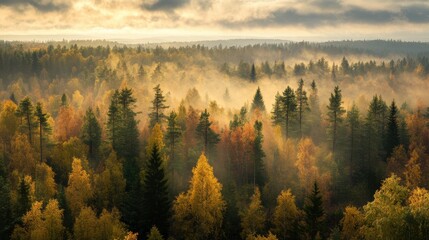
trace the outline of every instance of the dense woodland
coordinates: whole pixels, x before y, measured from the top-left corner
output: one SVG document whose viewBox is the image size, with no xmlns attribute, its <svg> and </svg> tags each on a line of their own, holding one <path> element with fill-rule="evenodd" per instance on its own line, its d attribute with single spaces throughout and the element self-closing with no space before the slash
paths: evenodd
<svg viewBox="0 0 429 240">
<path fill-rule="evenodd" d="M 0 144 L 0 239 L 321 239 L 427 239 L 429 234 L 429 148 L 429 58 L 424 54 L 389 55 L 326 44 L 295 43 L 206 47 L 199 45 L 178 47 L 110 46 L 0 42 Z"/>
</svg>

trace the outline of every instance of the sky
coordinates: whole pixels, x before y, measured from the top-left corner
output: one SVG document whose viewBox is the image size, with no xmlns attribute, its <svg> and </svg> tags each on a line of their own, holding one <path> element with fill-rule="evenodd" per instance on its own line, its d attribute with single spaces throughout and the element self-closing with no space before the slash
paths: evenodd
<svg viewBox="0 0 429 240">
<path fill-rule="evenodd" d="M 71 0 L 0 0 L 0 39 L 9 40 L 31 40 L 42 41 L 68 39 L 86 39 L 131 40 L 151 42 L 172 41 L 190 41 L 245 38 L 262 39 L 279 39 L 295 41 L 364 40 L 377 39 L 387 39 L 429 42 L 429 1 L 425 0 L 272 0 Z"/>
</svg>

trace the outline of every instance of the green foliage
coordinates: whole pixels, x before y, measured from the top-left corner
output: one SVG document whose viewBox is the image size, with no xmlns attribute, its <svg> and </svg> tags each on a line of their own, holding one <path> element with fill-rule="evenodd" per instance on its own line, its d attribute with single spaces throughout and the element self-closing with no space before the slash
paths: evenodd
<svg viewBox="0 0 429 240">
<path fill-rule="evenodd" d="M 295 93 L 296 97 L 296 104 L 298 116 L 299 130 L 299 136 L 302 137 L 303 135 L 302 128 L 305 112 L 309 110 L 309 106 L 308 101 L 307 94 L 303 87 L 304 87 L 304 82 L 302 78 L 298 81 L 298 87 Z"/>
<path fill-rule="evenodd" d="M 150 226 L 157 226 L 161 233 L 164 235 L 168 234 L 171 204 L 169 200 L 168 191 L 168 186 L 164 168 L 160 153 L 157 145 L 155 144 L 152 148 L 151 155 L 146 165 L 143 183 L 142 197 L 143 199 L 142 204 L 144 225 L 145 229 L 142 231 L 146 234 L 150 230 Z"/>
<path fill-rule="evenodd" d="M 203 150 L 208 151 L 210 147 L 219 142 L 219 135 L 212 130 L 211 127 L 212 123 L 209 118 L 210 116 L 206 108 L 203 113 L 201 113 L 199 121 L 197 126 L 196 129 L 197 134 L 200 138 L 203 144 Z"/>
<path fill-rule="evenodd" d="M 261 112 L 265 112 L 266 109 L 265 106 L 262 94 L 260 88 L 258 87 L 253 99 L 251 109 L 252 113 L 253 112 L 256 110 L 260 111 Z"/>
<path fill-rule="evenodd" d="M 18 108 L 16 112 L 17 116 L 22 119 L 21 122 L 21 131 L 26 132 L 29 139 L 29 142 L 32 143 L 33 139 L 33 134 L 35 122 L 34 117 L 34 107 L 29 97 L 25 97 L 25 98 L 21 100 L 18 106 Z"/>
<path fill-rule="evenodd" d="M 167 117 L 164 115 L 163 110 L 169 108 L 169 107 L 165 105 L 166 101 L 159 84 L 153 88 L 155 92 L 155 95 L 153 100 L 152 101 L 151 113 L 149 113 L 150 121 L 150 126 L 153 127 L 156 123 L 161 124 Z"/>
<path fill-rule="evenodd" d="M 101 128 L 99 123 L 92 109 L 93 108 L 88 108 L 86 112 L 84 117 L 84 121 L 81 132 L 81 138 L 84 144 L 85 143 L 88 147 L 88 157 L 90 160 L 94 161 L 95 158 L 101 143 Z M 94 162 L 92 162 L 94 167 L 96 166 Z"/>
<path fill-rule="evenodd" d="M 328 111 L 327 115 L 327 119 L 329 123 L 329 128 L 330 134 L 332 141 L 332 151 L 335 155 L 336 151 L 337 141 L 338 136 L 338 131 L 339 127 L 343 120 L 343 115 L 345 111 L 342 105 L 343 101 L 342 100 L 342 96 L 341 91 L 337 85 L 334 89 L 334 93 L 331 93 L 331 96 L 329 100 L 329 104 L 327 107 Z"/>
<path fill-rule="evenodd" d="M 315 236 L 323 234 L 324 226 L 325 210 L 324 212 L 322 198 L 317 182 L 314 182 L 313 188 L 311 193 L 308 197 L 303 209 L 305 213 L 305 220 L 308 237 L 313 240 L 317 238 Z"/>
</svg>

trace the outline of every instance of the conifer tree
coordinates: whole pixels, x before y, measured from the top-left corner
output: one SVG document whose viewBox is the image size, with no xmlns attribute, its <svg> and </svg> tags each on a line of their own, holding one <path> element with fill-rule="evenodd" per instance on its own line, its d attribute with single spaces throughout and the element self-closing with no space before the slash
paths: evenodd
<svg viewBox="0 0 429 240">
<path fill-rule="evenodd" d="M 86 112 L 84 117 L 84 121 L 81 132 L 81 138 L 84 144 L 85 143 L 88 147 L 88 156 L 90 160 L 93 160 L 96 155 L 96 154 L 101 143 L 101 128 L 99 123 L 92 109 L 93 108 L 88 108 Z"/>
<path fill-rule="evenodd" d="M 49 115 L 48 114 L 43 112 L 42 106 L 40 102 L 39 101 L 36 105 L 35 113 L 36 121 L 38 125 L 39 130 L 40 158 L 40 162 L 43 162 L 43 143 L 44 133 L 50 133 L 51 129 L 51 128 L 48 122 Z"/>
<path fill-rule="evenodd" d="M 264 161 L 265 153 L 263 150 L 262 146 L 263 140 L 263 136 L 262 129 L 263 125 L 261 121 L 256 120 L 254 124 L 254 128 L 256 133 L 255 139 L 253 144 L 254 158 L 254 188 L 257 184 L 261 189 L 263 187 L 265 183 L 267 178 L 266 173 Z"/>
<path fill-rule="evenodd" d="M 151 155 L 146 165 L 143 183 L 142 200 L 143 198 L 143 216 L 145 229 L 143 231 L 146 235 L 149 231 L 151 226 L 156 226 L 164 236 L 168 233 L 169 226 L 168 222 L 169 222 L 171 204 L 168 197 L 168 187 L 162 160 L 157 144 L 152 147 Z"/>
<path fill-rule="evenodd" d="M 25 129 L 26 129 L 27 134 L 30 143 L 33 143 L 33 137 L 32 139 L 33 134 L 34 122 L 34 107 L 29 97 L 26 97 L 22 100 L 21 100 L 18 106 L 17 113 L 16 111 L 17 116 L 21 118 L 21 126 Z"/>
<path fill-rule="evenodd" d="M 354 158 L 355 155 L 358 142 L 359 133 L 360 127 L 359 110 L 355 104 L 353 103 L 351 110 L 347 112 L 347 116 L 346 119 L 349 130 L 349 135 L 350 147 L 349 152 L 350 150 L 350 163 L 353 163 L 355 159 Z"/>
<path fill-rule="evenodd" d="M 182 131 L 179 125 L 176 112 L 172 111 L 169 116 L 168 119 L 168 123 L 166 136 L 169 147 L 170 155 L 169 153 L 170 159 L 169 159 L 170 164 L 172 167 L 173 179 L 174 177 L 174 173 L 177 166 L 176 157 L 176 148 L 180 140 L 180 136 L 182 135 Z"/>
<path fill-rule="evenodd" d="M 275 102 L 273 105 L 273 109 L 271 113 L 272 114 L 271 118 L 273 125 L 281 125 L 283 121 L 282 120 L 282 98 L 278 91 L 275 97 Z"/>
<path fill-rule="evenodd" d="M 390 157 L 392 153 L 394 148 L 400 144 L 399 137 L 399 132 L 398 127 L 399 129 L 398 122 L 398 109 L 395 103 L 395 101 L 392 101 L 391 105 L 389 108 L 389 113 L 387 126 L 386 147 L 386 153 L 388 157 Z"/>
<path fill-rule="evenodd" d="M 19 185 L 18 196 L 17 206 L 16 210 L 15 215 L 16 216 L 20 218 L 21 217 L 29 210 L 30 210 L 31 206 L 30 191 L 30 187 L 28 183 L 22 178 L 20 181 Z"/>
<path fill-rule="evenodd" d="M 64 92 L 61 98 L 61 106 L 67 106 L 68 104 L 68 102 L 67 97 L 65 93 Z"/>
<path fill-rule="evenodd" d="M 331 93 L 331 96 L 329 100 L 329 105 L 327 106 L 328 112 L 328 114 L 329 128 L 332 141 L 332 150 L 335 159 L 335 157 L 337 142 L 338 135 L 338 130 L 339 126 L 343 120 L 343 115 L 345 111 L 342 105 L 342 96 L 341 91 L 337 85 L 334 89 L 334 93 Z"/>
<path fill-rule="evenodd" d="M 251 110 L 253 113 L 256 109 L 257 110 L 261 112 L 265 112 L 265 106 L 262 94 L 261 93 L 260 88 L 258 87 L 253 99 L 252 106 L 251 105 Z"/>
<path fill-rule="evenodd" d="M 309 110 L 309 107 L 307 95 L 306 91 L 303 89 L 304 83 L 303 79 L 301 78 L 298 83 L 298 87 L 296 91 L 297 113 L 298 112 L 299 132 L 299 136 L 302 137 L 302 126 L 303 122 L 304 112 Z"/>
<path fill-rule="evenodd" d="M 212 121 L 211 123 L 209 118 L 210 116 L 206 108 L 205 111 L 201 113 L 200 117 L 199 122 L 196 128 L 197 133 L 202 139 L 203 144 L 204 148 L 203 148 L 206 152 L 208 149 L 208 147 L 219 142 L 219 135 L 212 130 L 211 127 Z"/>
<path fill-rule="evenodd" d="M 10 183 L 7 177 L 4 165 L 2 160 L 0 158 L 0 239 L 7 239 L 10 235 L 13 224 L 12 213 L 12 206 L 10 192 Z"/>
<path fill-rule="evenodd" d="M 308 197 L 306 202 L 304 206 L 305 217 L 305 221 L 307 229 L 307 234 L 308 232 L 310 240 L 314 240 L 318 234 L 322 234 L 323 227 L 323 223 L 325 212 L 323 206 L 322 198 L 317 182 L 314 183 L 311 195 Z"/>
<path fill-rule="evenodd" d="M 283 116 L 282 118 L 284 122 L 285 126 L 285 134 L 286 140 L 289 136 L 289 132 L 290 122 L 294 116 L 295 115 L 297 106 L 296 97 L 293 90 L 288 86 L 283 93 L 282 100 L 282 110 Z"/>
<path fill-rule="evenodd" d="M 252 82 L 256 82 L 256 77 L 257 79 L 256 73 L 256 69 L 254 64 L 252 64 L 251 69 L 250 75 L 250 79 Z"/>
<path fill-rule="evenodd" d="M 153 112 L 149 113 L 151 127 L 152 127 L 157 123 L 162 124 L 163 121 L 166 117 L 163 112 L 163 111 L 169 107 L 165 105 L 166 101 L 159 84 L 153 88 L 155 90 L 155 94 L 154 98 L 152 102 L 152 111 Z"/>
</svg>

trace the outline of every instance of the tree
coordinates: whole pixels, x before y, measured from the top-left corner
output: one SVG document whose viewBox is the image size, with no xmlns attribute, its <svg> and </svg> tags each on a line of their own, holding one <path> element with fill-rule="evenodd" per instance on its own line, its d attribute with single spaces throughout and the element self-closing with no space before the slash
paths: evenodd
<svg viewBox="0 0 429 240">
<path fill-rule="evenodd" d="M 172 167 L 172 171 L 173 181 L 174 179 L 174 173 L 177 166 L 176 157 L 176 147 L 178 143 L 180 140 L 180 136 L 182 135 L 182 131 L 178 122 L 177 115 L 173 110 L 169 115 L 168 119 L 168 123 L 166 136 L 169 147 L 170 153 L 170 163 Z"/>
<path fill-rule="evenodd" d="M 3 239 L 7 239 L 10 235 L 12 228 L 13 219 L 12 218 L 12 207 L 11 200 L 10 183 L 3 173 L 3 168 L 4 167 L 0 166 L 0 238 Z M 0 159 L 0 164 L 2 164 L 1 161 Z"/>
<path fill-rule="evenodd" d="M 260 112 L 265 112 L 265 106 L 262 94 L 260 88 L 258 87 L 253 99 L 251 109 L 252 113 L 253 112 L 256 110 L 258 110 Z"/>
<path fill-rule="evenodd" d="M 297 159 L 295 165 L 298 170 L 298 176 L 300 180 L 302 186 L 305 190 L 309 192 L 314 182 L 319 176 L 319 170 L 316 164 L 316 154 L 317 148 L 314 144 L 310 138 L 304 138 L 299 141 L 298 148 Z"/>
<path fill-rule="evenodd" d="M 401 179 L 396 176 L 393 173 L 390 177 L 384 180 L 380 188 L 374 195 L 374 200 L 363 207 L 365 218 L 365 225 L 362 231 L 365 235 L 365 239 L 405 239 L 409 236 L 406 234 L 407 224 L 407 209 L 404 207 L 408 198 L 409 190 L 400 184 Z"/>
<path fill-rule="evenodd" d="M 8 100 L 3 103 L 0 112 L 0 138 L 3 144 L 3 153 L 4 155 L 11 150 L 11 142 L 13 137 L 18 129 L 19 125 L 19 123 L 18 119 L 16 115 L 17 108 L 16 104 L 11 101 Z"/>
<path fill-rule="evenodd" d="M 356 154 L 356 150 L 358 142 L 359 137 L 360 123 L 359 114 L 359 110 L 356 105 L 356 104 L 353 103 L 351 110 L 347 112 L 346 120 L 349 130 L 349 141 L 350 151 L 350 163 L 353 164 L 355 159 L 353 158 Z"/>
<path fill-rule="evenodd" d="M 43 112 L 42 105 L 39 101 L 36 105 L 35 113 L 36 121 L 38 125 L 39 130 L 40 146 L 40 162 L 43 162 L 43 134 L 46 133 L 50 133 L 51 129 L 49 124 L 48 121 L 49 116 L 48 114 Z"/>
<path fill-rule="evenodd" d="M 265 184 L 266 180 L 267 179 L 265 166 L 264 161 L 265 156 L 266 156 L 262 146 L 263 142 L 263 137 L 262 128 L 263 126 L 261 121 L 256 120 L 254 124 L 254 129 L 256 134 L 253 145 L 254 170 L 254 182 L 253 180 L 254 188 L 257 184 L 261 189 Z"/>
<path fill-rule="evenodd" d="M 309 110 L 309 107 L 307 95 L 305 90 L 303 89 L 304 83 L 303 79 L 301 78 L 298 82 L 298 87 L 295 93 L 296 95 L 297 108 L 299 125 L 299 136 L 302 137 L 302 128 L 304 112 Z"/>
<path fill-rule="evenodd" d="M 143 215 L 145 230 L 142 232 L 147 233 L 150 229 L 150 227 L 155 225 L 164 236 L 168 233 L 170 212 L 171 204 L 168 195 L 168 186 L 164 168 L 160 153 L 157 145 L 153 145 L 150 157 L 146 165 L 143 183 L 143 189 L 142 193 L 143 203 Z"/>
<path fill-rule="evenodd" d="M 20 174 L 34 176 L 36 164 L 36 158 L 34 150 L 29 142 L 29 138 L 25 135 L 18 133 L 12 138 L 11 151 L 9 166 L 12 171 L 17 170 Z"/>
<path fill-rule="evenodd" d="M 211 127 L 212 122 L 210 122 L 210 118 L 209 120 L 210 115 L 207 111 L 207 109 L 205 109 L 205 111 L 201 113 L 200 118 L 198 124 L 196 128 L 197 134 L 198 135 L 202 138 L 204 148 L 204 151 L 207 151 L 209 146 L 210 146 L 219 142 L 219 135 L 212 130 Z"/>
<path fill-rule="evenodd" d="M 289 124 L 296 111 L 297 104 L 295 95 L 292 89 L 288 86 L 283 93 L 282 100 L 282 114 L 283 114 L 282 118 L 284 122 L 285 126 L 285 134 L 286 140 L 289 136 Z"/>
<path fill-rule="evenodd" d="M 404 173 L 406 185 L 408 188 L 413 189 L 419 186 L 421 182 L 422 178 L 422 173 L 420 165 L 420 158 L 419 154 L 416 149 L 412 151 L 410 155 L 411 155 L 409 160 L 405 167 Z"/>
<path fill-rule="evenodd" d="M 417 188 L 412 191 L 410 196 L 408 200 L 411 213 L 415 221 L 415 225 L 413 233 L 415 239 L 424 239 L 428 236 L 429 232 L 429 223 L 427 220 L 429 217 L 429 192 L 425 188 Z"/>
<path fill-rule="evenodd" d="M 307 233 L 312 240 L 316 239 L 316 236 L 323 234 L 323 224 L 325 213 L 323 206 L 322 197 L 317 183 L 315 180 L 313 187 L 312 192 L 305 203 L 304 207 L 305 217 L 305 221 L 307 229 Z"/>
<path fill-rule="evenodd" d="M 282 119 L 282 99 L 281 95 L 277 92 L 277 93 L 275 97 L 275 102 L 273 105 L 273 109 L 271 113 L 272 114 L 271 118 L 273 125 L 279 125 L 283 122 Z"/>
<path fill-rule="evenodd" d="M 32 206 L 30 192 L 30 187 L 28 183 L 26 182 L 24 178 L 21 178 L 19 185 L 18 193 L 17 206 L 16 204 L 15 216 L 18 216 L 19 218 L 25 214 L 31 207 Z"/>
<path fill-rule="evenodd" d="M 245 211 L 241 213 L 241 221 L 242 231 L 241 235 L 244 240 L 248 236 L 253 236 L 257 234 L 261 234 L 265 227 L 266 215 L 264 207 L 262 205 L 261 198 L 261 194 L 258 187 L 255 187 L 254 194 L 251 196 L 249 205 Z"/>
<path fill-rule="evenodd" d="M 97 205 L 100 209 L 103 208 L 110 210 L 121 207 L 123 203 L 125 193 L 126 181 L 123 175 L 123 167 L 121 161 L 118 160 L 115 152 L 113 150 L 105 162 L 105 166 L 104 171 L 94 177 L 94 191 L 97 201 Z"/>
<path fill-rule="evenodd" d="M 334 93 L 331 93 L 331 96 L 329 100 L 329 105 L 327 106 L 328 112 L 327 114 L 328 118 L 330 133 L 332 140 L 332 151 L 335 157 L 336 150 L 337 138 L 337 134 L 339 126 L 341 123 L 343 119 L 343 115 L 345 112 L 344 108 L 342 106 L 342 96 L 341 91 L 337 85 L 334 89 Z"/>
<path fill-rule="evenodd" d="M 22 226 L 18 226 L 16 227 L 12 236 L 12 239 L 21 239 L 42 240 L 46 239 L 55 240 L 62 240 L 64 236 L 64 228 L 62 223 L 63 219 L 63 210 L 59 209 L 58 201 L 54 199 L 55 200 L 50 200 L 44 209 L 42 202 L 34 202 L 30 210 L 22 217 Z"/>
<path fill-rule="evenodd" d="M 400 141 L 399 136 L 399 132 L 398 127 L 399 129 L 398 120 L 398 109 L 395 103 L 395 101 L 392 101 L 391 105 L 389 108 L 389 113 L 387 126 L 386 147 L 386 152 L 388 157 L 390 157 L 392 153 L 394 148 L 399 145 Z"/>
<path fill-rule="evenodd" d="M 162 125 L 162 121 L 167 117 L 163 114 L 164 109 L 170 108 L 164 104 L 166 101 L 159 84 L 153 88 L 155 90 L 155 94 L 154 98 L 152 102 L 152 111 L 153 112 L 149 113 L 150 121 L 151 126 L 153 126 L 157 123 Z"/>
<path fill-rule="evenodd" d="M 29 142 L 32 143 L 33 140 L 32 135 L 33 137 L 34 119 L 34 108 L 32 103 L 28 96 L 24 98 L 24 99 L 20 101 L 18 108 L 16 112 L 17 116 L 21 118 L 21 126 L 26 129 L 28 138 L 29 138 Z"/>
<path fill-rule="evenodd" d="M 163 236 L 161 234 L 156 226 L 153 226 L 150 231 L 148 235 L 147 234 L 147 239 L 150 240 L 164 240 Z"/>
<path fill-rule="evenodd" d="M 272 231 L 282 240 L 289 239 L 297 239 L 297 230 L 299 223 L 299 219 L 301 214 L 299 209 L 297 207 L 295 201 L 295 196 L 292 194 L 290 189 L 281 191 L 281 192 L 277 198 L 277 205 L 275 208 L 273 216 L 273 223 L 274 227 Z"/>
<path fill-rule="evenodd" d="M 389 176 L 392 172 L 393 173 L 403 179 L 405 179 L 404 176 L 404 170 L 408 160 L 408 158 L 407 154 L 403 145 L 399 145 L 393 149 L 393 151 L 387 162 L 387 173 Z"/>
<path fill-rule="evenodd" d="M 93 194 L 91 185 L 90 176 L 82 167 L 82 162 L 80 159 L 74 158 L 72 165 L 72 171 L 69 176 L 68 185 L 66 189 L 66 197 L 71 210 L 73 216 L 77 216 L 82 208 L 88 203 Z"/>
<path fill-rule="evenodd" d="M 340 222 L 341 228 L 341 239 L 359 240 L 363 238 L 363 234 L 361 229 L 362 227 L 365 223 L 365 219 L 363 214 L 356 207 L 352 206 L 347 206 L 343 214 L 344 215 Z"/>
<path fill-rule="evenodd" d="M 320 127 L 322 116 L 321 118 L 320 103 L 319 105 L 318 89 L 315 81 L 313 80 L 311 84 L 311 88 L 309 98 L 309 104 L 310 110 L 309 117 L 310 129 L 310 133 L 312 138 L 315 142 L 319 142 L 319 138 L 320 140 L 323 135 Z"/>
<path fill-rule="evenodd" d="M 256 73 L 256 69 L 254 64 L 252 64 L 250 74 L 250 78 L 251 82 L 256 82 L 256 77 L 257 79 Z"/>
<path fill-rule="evenodd" d="M 178 236 L 182 236 L 186 239 L 219 239 L 220 237 L 223 219 L 223 214 L 225 210 L 225 201 L 223 200 L 221 192 L 222 186 L 218 181 L 213 174 L 213 169 L 209 164 L 207 159 L 203 153 L 199 159 L 196 166 L 192 171 L 193 175 L 190 182 L 190 187 L 188 191 L 179 195 L 174 202 L 173 208 L 174 216 L 173 214 L 174 229 Z"/>
<path fill-rule="evenodd" d="M 101 143 L 101 128 L 99 123 L 93 112 L 92 108 L 88 108 L 86 112 L 84 117 L 84 121 L 81 132 L 81 138 L 84 144 L 85 143 L 88 147 L 88 159 L 93 160 L 96 155 L 96 154 Z"/>
<path fill-rule="evenodd" d="M 86 240 L 99 239 L 98 233 L 97 229 L 98 221 L 96 214 L 90 207 L 83 207 L 78 215 L 75 220 L 74 227 L 73 231 L 75 239 Z"/>
<path fill-rule="evenodd" d="M 57 192 L 57 186 L 54 178 L 55 174 L 50 166 L 49 167 L 46 163 L 36 164 L 35 192 L 35 195 L 36 199 L 40 200 L 44 200 L 46 202 L 50 199 L 54 198 Z"/>
<path fill-rule="evenodd" d="M 61 106 L 67 106 L 68 104 L 68 102 L 67 97 L 65 93 L 63 93 L 61 97 Z"/>
<path fill-rule="evenodd" d="M 62 126 L 60 127 L 54 127 L 54 135 L 57 140 L 61 142 L 66 141 L 73 137 L 79 137 L 79 133 L 82 128 L 82 120 L 80 114 L 71 106 L 68 105 L 60 107 L 58 115 L 55 120 L 56 126 Z"/>
</svg>

